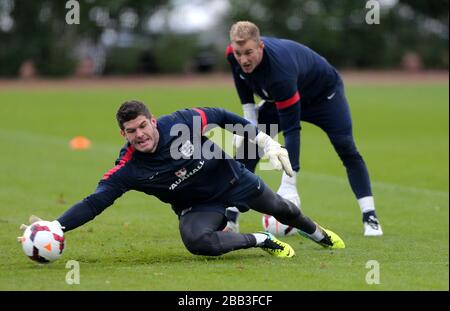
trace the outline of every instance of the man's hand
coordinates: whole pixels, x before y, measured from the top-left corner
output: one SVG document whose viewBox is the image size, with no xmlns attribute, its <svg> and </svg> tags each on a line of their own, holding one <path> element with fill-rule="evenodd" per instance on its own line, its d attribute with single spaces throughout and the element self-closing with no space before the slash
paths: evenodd
<svg viewBox="0 0 450 311">
<path fill-rule="evenodd" d="M 42 219 L 35 215 L 32 215 L 30 216 L 28 221 L 30 225 L 33 224 L 33 223 L 38 221 L 42 221 Z M 21 224 L 19 228 L 21 230 L 26 230 L 26 229 L 29 225 Z"/>
<path fill-rule="evenodd" d="M 256 137 L 255 136 L 255 141 L 259 147 L 264 150 L 265 155 L 267 155 L 270 161 L 272 166 L 277 170 L 284 170 L 288 176 L 294 176 L 294 172 L 291 165 L 288 154 L 287 150 L 280 145 L 279 143 L 274 140 L 268 135 L 261 131 L 260 131 Z"/>
<path fill-rule="evenodd" d="M 29 225 L 21 224 L 19 228 L 19 229 L 24 231 L 25 230 L 32 224 L 38 221 L 42 221 L 44 220 L 35 215 L 31 215 L 29 218 Z M 62 230 L 65 228 L 56 220 L 55 220 L 51 222 L 55 224 Z M 20 237 L 17 238 L 20 239 L 22 238 Z M 20 241 L 22 240 L 18 240 Z"/>
</svg>

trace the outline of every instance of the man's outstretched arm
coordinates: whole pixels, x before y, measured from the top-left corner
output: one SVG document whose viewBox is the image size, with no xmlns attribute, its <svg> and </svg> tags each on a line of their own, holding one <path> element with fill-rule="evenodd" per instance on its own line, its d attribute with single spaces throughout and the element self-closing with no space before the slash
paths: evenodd
<svg viewBox="0 0 450 311">
<path fill-rule="evenodd" d="M 100 183 L 95 192 L 79 202 L 75 204 L 62 215 L 57 220 L 64 229 L 64 231 L 70 231 L 84 224 L 93 219 L 107 208 L 113 204 L 115 200 L 121 196 L 125 192 L 118 188 Z"/>
</svg>

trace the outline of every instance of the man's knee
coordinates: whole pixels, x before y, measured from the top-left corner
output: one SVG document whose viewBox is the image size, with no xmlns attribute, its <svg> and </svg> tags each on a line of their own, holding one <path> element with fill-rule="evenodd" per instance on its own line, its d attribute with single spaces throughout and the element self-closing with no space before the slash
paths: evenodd
<svg viewBox="0 0 450 311">
<path fill-rule="evenodd" d="M 351 159 L 356 159 L 354 158 L 360 159 L 361 157 L 357 149 L 352 135 L 337 135 L 335 136 L 330 136 L 330 139 L 336 151 L 341 158 L 342 160 Z"/>
<path fill-rule="evenodd" d="M 189 252 L 196 255 L 211 256 L 216 256 L 221 255 L 221 250 L 218 241 L 214 241 L 214 231 L 209 233 L 205 233 L 200 235 L 196 237 L 191 236 L 187 237 L 183 237 L 183 241 L 185 245 Z"/>
</svg>

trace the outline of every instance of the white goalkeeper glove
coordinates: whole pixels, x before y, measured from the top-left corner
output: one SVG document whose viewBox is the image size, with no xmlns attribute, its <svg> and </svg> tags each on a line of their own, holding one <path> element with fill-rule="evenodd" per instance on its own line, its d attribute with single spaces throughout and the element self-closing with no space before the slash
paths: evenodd
<svg viewBox="0 0 450 311">
<path fill-rule="evenodd" d="M 272 166 L 277 170 L 284 170 L 288 176 L 292 177 L 294 176 L 294 172 L 291 165 L 288 154 L 287 150 L 280 145 L 279 143 L 274 140 L 268 135 L 261 131 L 260 131 L 256 137 L 255 136 L 255 141 L 258 146 L 264 150 L 265 155 L 267 155 Z"/>
<path fill-rule="evenodd" d="M 256 104 L 252 103 L 250 103 L 242 105 L 243 110 L 243 114 L 244 118 L 253 124 L 256 125 L 258 124 L 258 107 Z"/>
<path fill-rule="evenodd" d="M 253 103 L 249 103 L 247 104 L 242 105 L 243 111 L 243 115 L 245 119 L 256 126 L 258 124 L 257 119 L 258 121 L 258 106 Z M 244 141 L 244 137 L 239 135 L 234 134 L 236 135 L 233 135 L 233 145 L 234 145 L 236 149 L 238 149 L 242 148 Z"/>
<path fill-rule="evenodd" d="M 32 214 L 29 218 L 29 223 L 30 225 L 34 223 L 38 221 L 42 221 L 42 219 L 37 216 L 33 215 Z M 51 222 L 53 223 L 63 230 L 66 227 L 61 226 L 61 224 L 56 220 L 55 220 Z M 29 226 L 29 225 L 21 224 L 19 228 L 21 230 L 26 230 Z M 18 240 L 20 238 L 19 236 Z"/>
</svg>

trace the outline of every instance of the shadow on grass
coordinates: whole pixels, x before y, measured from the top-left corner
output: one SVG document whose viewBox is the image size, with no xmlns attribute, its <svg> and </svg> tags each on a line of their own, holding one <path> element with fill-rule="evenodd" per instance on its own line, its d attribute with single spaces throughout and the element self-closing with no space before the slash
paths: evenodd
<svg viewBox="0 0 450 311">
<path fill-rule="evenodd" d="M 168 251 L 163 254 L 145 254 L 141 253 L 133 255 L 134 254 L 126 254 L 120 255 L 96 257 L 87 255 L 76 257 L 71 259 L 84 263 L 96 264 L 97 263 L 101 264 L 128 265 L 132 264 L 136 265 L 157 264 L 183 263 L 187 264 L 192 263 L 198 263 L 202 262 L 208 264 L 236 263 L 248 260 L 250 261 L 259 260 L 267 261 L 268 259 L 272 259 L 268 254 L 251 251 L 250 253 L 237 252 L 239 253 L 230 253 L 219 256 L 202 256 L 190 254 L 189 252 L 172 252 Z M 276 260 L 280 259 L 272 258 Z"/>
</svg>

